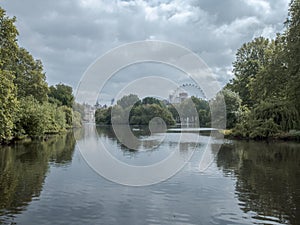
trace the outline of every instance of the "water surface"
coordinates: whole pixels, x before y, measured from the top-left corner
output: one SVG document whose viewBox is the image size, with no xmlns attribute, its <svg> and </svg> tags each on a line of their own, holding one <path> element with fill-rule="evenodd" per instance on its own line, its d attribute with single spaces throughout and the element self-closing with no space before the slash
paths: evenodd
<svg viewBox="0 0 300 225">
<path fill-rule="evenodd" d="M 299 179 L 300 171 L 300 144 L 280 142 L 268 143 L 263 142 L 225 141 L 220 150 L 215 152 L 217 157 L 207 171 L 201 174 L 197 168 L 208 136 L 197 133 L 191 131 L 190 136 L 197 134 L 200 138 L 198 142 L 185 142 L 180 144 L 181 157 L 186 157 L 187 152 L 195 148 L 195 154 L 182 171 L 164 182 L 146 187 L 132 187 L 120 185 L 104 179 L 92 170 L 85 162 L 76 146 L 76 142 L 72 133 L 65 135 L 54 137 L 46 141 L 37 141 L 18 144 L 0 149 L 0 224 L 7 224 L 159 224 L 300 224 L 300 183 Z M 98 139 L 111 147 L 111 153 L 120 160 L 133 165 L 145 165 L 161 160 L 168 156 L 176 144 L 178 132 L 169 131 L 164 143 L 153 149 L 152 147 L 157 140 L 155 136 L 149 137 L 142 129 L 134 132 L 142 141 L 140 145 L 141 151 L 132 151 L 121 144 L 116 138 L 110 127 L 97 128 Z M 85 131 L 76 131 L 75 135 L 84 140 Z M 186 130 L 185 135 L 189 134 Z"/>
</svg>

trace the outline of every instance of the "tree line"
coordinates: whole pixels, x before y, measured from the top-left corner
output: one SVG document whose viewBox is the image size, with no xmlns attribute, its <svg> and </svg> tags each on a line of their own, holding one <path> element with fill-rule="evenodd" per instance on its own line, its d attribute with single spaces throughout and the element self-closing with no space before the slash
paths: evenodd
<svg viewBox="0 0 300 225">
<path fill-rule="evenodd" d="M 18 31 L 15 25 L 16 17 L 11 18 L 7 16 L 5 10 L 0 7 L 0 144 L 16 139 L 22 138 L 26 136 L 40 136 L 46 134 L 62 132 L 73 126 L 80 126 L 81 122 L 81 117 L 80 113 L 73 110 L 74 98 L 71 87 L 61 83 L 54 86 L 49 87 L 46 81 L 46 77 L 43 68 L 42 61 L 34 59 L 32 55 L 25 49 L 19 46 L 17 41 Z"/>
<path fill-rule="evenodd" d="M 142 125 L 148 125 L 151 120 L 156 117 L 160 117 L 168 125 L 191 123 L 199 124 L 200 127 L 211 127 L 211 119 L 210 104 L 217 104 L 218 98 L 210 100 L 201 99 L 193 96 L 184 100 L 180 103 L 175 104 L 171 104 L 153 97 L 147 97 L 141 100 L 136 94 L 131 94 L 122 97 L 114 106 L 100 108 L 96 110 L 95 115 L 96 123 L 100 125 L 111 125 L 112 123 L 119 124 Z M 217 96 L 223 95 L 228 104 L 227 109 L 227 126 L 230 127 L 236 122 L 241 101 L 237 94 L 229 90 L 224 90 Z"/>
</svg>

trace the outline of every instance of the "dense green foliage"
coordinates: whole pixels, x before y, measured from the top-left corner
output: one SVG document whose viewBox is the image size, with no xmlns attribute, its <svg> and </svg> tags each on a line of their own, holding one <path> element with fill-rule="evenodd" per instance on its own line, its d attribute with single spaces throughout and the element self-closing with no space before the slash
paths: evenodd
<svg viewBox="0 0 300 225">
<path fill-rule="evenodd" d="M 32 55 L 25 49 L 18 46 L 17 39 L 18 32 L 14 24 L 16 18 L 9 18 L 6 14 L 4 10 L 0 7 L 0 144 L 4 142 L 8 142 L 15 138 L 19 138 L 25 136 L 40 136 L 44 134 L 57 133 L 72 127 L 81 125 L 81 113 L 73 111 L 72 107 L 74 102 L 74 97 L 72 93 L 72 88 L 66 85 L 59 84 L 49 89 L 43 69 L 42 61 L 34 59 Z"/>
<path fill-rule="evenodd" d="M 249 85 L 256 77 L 261 68 L 267 63 L 266 55 L 265 53 L 269 45 L 269 40 L 262 37 L 256 38 L 252 41 L 243 45 L 236 53 L 236 60 L 233 64 L 234 68 L 233 71 L 236 78 L 232 80 L 231 84 L 229 85 L 231 90 L 238 93 L 242 101 L 243 105 L 249 106 L 253 106 L 254 103 L 252 98 L 249 97 L 251 91 Z"/>
<path fill-rule="evenodd" d="M 151 97 L 144 98 L 141 102 L 137 95 L 129 94 L 131 95 L 124 96 L 119 100 L 115 106 L 106 108 L 101 108 L 96 110 L 95 115 L 95 119 L 97 124 L 105 124 L 107 125 L 112 123 L 117 124 L 124 124 L 128 123 L 133 125 L 144 125 L 149 124 L 150 120 L 156 117 L 160 117 L 164 120 L 167 125 L 174 125 L 175 121 L 171 113 L 164 104 L 163 102 L 155 98 Z"/>
<path fill-rule="evenodd" d="M 16 114 L 16 112 L 18 108 L 18 104 L 16 96 L 16 91 L 13 81 L 12 83 L 13 77 L 8 71 L 2 71 L 0 68 L 0 142 L 1 144 L 1 140 L 10 140 L 13 136 L 14 122 Z"/>
<path fill-rule="evenodd" d="M 130 124 L 140 125 L 144 125 L 149 124 L 150 120 L 156 117 L 159 117 L 164 120 L 164 121 L 167 125 L 171 125 L 175 124 L 175 121 L 171 114 L 167 109 L 167 108 L 155 103 L 149 104 L 143 104 L 142 102 L 142 104 L 138 106 L 133 108 L 133 110 L 132 110 L 129 118 Z"/>
<path fill-rule="evenodd" d="M 14 72 L 15 78 L 14 82 L 17 88 L 17 93 L 19 98 L 28 96 L 32 96 L 36 99 L 41 103 L 47 101 L 48 86 L 46 82 L 46 78 L 43 69 L 42 62 L 39 60 L 35 60 L 30 53 L 23 48 L 19 48 L 17 52 L 17 59 L 14 63 L 14 67 L 12 69 L 13 74 Z"/>
<path fill-rule="evenodd" d="M 51 103 L 52 100 L 54 104 L 55 103 L 61 106 L 61 105 L 66 106 L 70 108 L 72 108 L 72 107 L 74 103 L 74 97 L 72 93 L 72 88 L 69 86 L 62 84 L 58 84 L 54 86 L 51 86 L 48 95 Z"/>
<path fill-rule="evenodd" d="M 107 125 L 114 124 L 147 125 L 154 117 L 160 117 L 167 125 L 182 124 L 187 124 L 187 123 L 202 127 L 211 127 L 211 104 L 215 104 L 217 105 L 220 100 L 219 96 L 224 96 L 227 106 L 226 113 L 227 111 L 227 125 L 230 129 L 235 125 L 241 112 L 241 100 L 237 94 L 227 89 L 219 93 L 216 98 L 209 101 L 192 96 L 192 97 L 185 100 L 180 103 L 172 104 L 167 104 L 163 101 L 152 97 L 147 97 L 141 100 L 135 95 L 131 94 L 127 96 L 123 96 L 117 103 L 116 105 L 106 108 L 100 108 L 95 111 L 95 119 L 97 124 Z"/>
<path fill-rule="evenodd" d="M 95 120 L 96 124 L 108 125 L 111 124 L 111 108 L 113 107 L 108 107 L 110 108 L 105 108 L 97 109 L 95 113 Z"/>
<path fill-rule="evenodd" d="M 238 119 L 239 123 L 235 126 L 233 134 L 237 136 L 249 138 L 265 138 L 277 136 L 290 131 L 300 129 L 300 0 L 293 0 L 290 5 L 289 16 L 286 22 L 286 31 L 282 34 L 278 34 L 274 40 L 270 40 L 262 37 L 257 38 L 250 42 L 245 44 L 237 51 L 236 60 L 233 64 L 235 77 L 225 88 L 236 92 L 242 99 L 241 113 Z"/>
</svg>

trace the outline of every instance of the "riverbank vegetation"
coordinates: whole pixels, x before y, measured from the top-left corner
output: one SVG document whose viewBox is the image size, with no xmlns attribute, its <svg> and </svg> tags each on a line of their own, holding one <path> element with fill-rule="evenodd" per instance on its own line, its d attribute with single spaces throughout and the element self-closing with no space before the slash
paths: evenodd
<svg viewBox="0 0 300 225">
<path fill-rule="evenodd" d="M 163 101 L 153 97 L 147 97 L 141 100 L 137 95 L 131 94 L 122 97 L 114 106 L 100 108 L 96 110 L 95 115 L 96 123 L 100 125 L 122 124 L 139 125 L 148 125 L 151 120 L 156 117 L 160 117 L 167 125 L 184 124 L 191 123 L 189 124 L 194 124 L 198 123 L 200 127 L 211 127 L 211 119 L 210 104 L 217 104 L 218 98 L 210 100 L 206 100 L 192 96 L 192 97 L 186 99 L 179 103 L 171 104 L 166 101 Z M 241 101 L 237 94 L 229 90 L 223 90 L 219 95 L 222 93 L 227 104 L 226 112 L 227 116 L 227 127 L 233 127 L 238 118 Z"/>
<path fill-rule="evenodd" d="M 300 130 L 300 0 L 293 0 L 290 4 L 288 17 L 285 23 L 285 31 L 281 34 L 277 34 L 276 38 L 272 39 L 259 37 L 243 45 L 237 52 L 233 70 L 235 77 L 225 88 L 238 94 L 242 100 L 241 105 L 241 112 L 236 124 L 232 130 L 232 136 L 243 138 L 260 139 L 272 137 L 277 138 L 291 138 L 300 140 L 300 134 L 295 130 Z"/>
<path fill-rule="evenodd" d="M 5 10 L 0 7 L 0 101 L 0 144 L 9 142 L 14 139 L 19 139 L 28 136 L 41 136 L 45 134 L 49 134 L 58 133 L 72 127 L 81 125 L 81 117 L 80 113 L 73 110 L 72 106 L 74 102 L 74 97 L 72 93 L 72 88 L 63 84 L 49 87 L 46 81 L 46 77 L 41 60 L 35 60 L 31 54 L 25 49 L 19 46 L 17 41 L 18 31 L 15 25 L 16 18 L 9 18 L 6 14 Z"/>
</svg>

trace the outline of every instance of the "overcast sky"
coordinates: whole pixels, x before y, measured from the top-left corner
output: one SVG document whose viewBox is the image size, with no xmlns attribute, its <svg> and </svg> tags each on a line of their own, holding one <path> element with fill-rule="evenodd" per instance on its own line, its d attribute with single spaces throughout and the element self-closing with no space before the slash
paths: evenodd
<svg viewBox="0 0 300 225">
<path fill-rule="evenodd" d="M 1 0 L 1 6 L 6 10 L 8 15 L 17 17 L 17 27 L 19 31 L 19 44 L 31 52 L 35 58 L 42 60 L 47 77 L 47 81 L 50 85 L 62 82 L 76 87 L 82 75 L 89 65 L 99 57 L 112 48 L 128 42 L 153 39 L 175 42 L 190 49 L 199 55 L 209 66 L 223 84 L 231 78 L 231 65 L 237 49 L 244 43 L 257 36 L 274 37 L 277 32 L 281 32 L 284 28 L 283 23 L 287 15 L 289 0 L 176 0 L 172 1 L 158 0 L 141 1 L 89 0 Z"/>
</svg>

